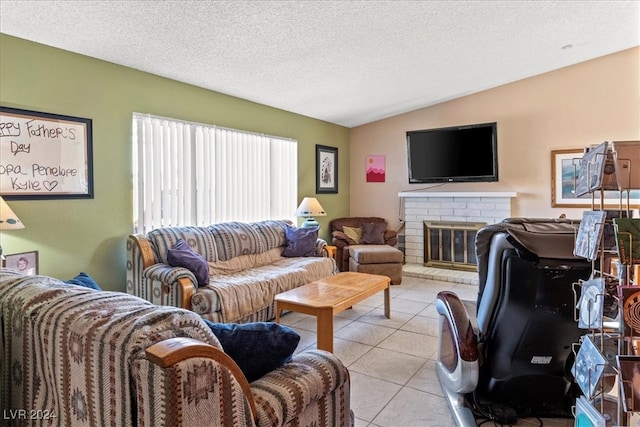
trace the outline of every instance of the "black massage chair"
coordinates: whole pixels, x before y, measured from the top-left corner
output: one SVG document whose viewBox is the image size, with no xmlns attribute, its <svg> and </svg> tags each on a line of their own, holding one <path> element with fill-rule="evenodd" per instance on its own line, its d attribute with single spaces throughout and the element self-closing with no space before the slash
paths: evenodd
<svg viewBox="0 0 640 427">
<path fill-rule="evenodd" d="M 570 372 L 574 359 L 573 344 L 578 343 L 585 331 L 578 329 L 575 314 L 577 281 L 589 279 L 592 267 L 591 262 L 573 255 L 575 237 L 579 224 L 565 219 L 540 219 L 508 218 L 497 224 L 486 226 L 478 232 L 476 241 L 479 281 L 478 301 L 468 302 L 460 300 L 453 292 L 440 292 L 435 303 L 440 317 L 439 349 L 436 368 L 440 383 L 458 426 L 475 426 L 478 419 L 483 418 L 506 424 L 515 423 L 518 417 L 571 417 L 571 408 L 579 392 Z"/>
</svg>

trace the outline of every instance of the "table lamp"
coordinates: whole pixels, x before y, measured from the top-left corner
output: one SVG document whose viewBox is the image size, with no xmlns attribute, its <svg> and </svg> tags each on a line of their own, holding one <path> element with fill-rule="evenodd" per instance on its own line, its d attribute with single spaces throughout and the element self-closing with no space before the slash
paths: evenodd
<svg viewBox="0 0 640 427">
<path fill-rule="evenodd" d="M 313 218 L 316 216 L 326 216 L 326 213 L 316 198 L 308 197 L 304 197 L 302 201 L 296 211 L 295 215 L 298 217 L 305 217 L 306 219 L 301 226 L 302 228 L 313 227 L 319 227 L 319 223 Z"/>
<path fill-rule="evenodd" d="M 8 205 L 0 195 L 0 230 L 6 230 L 21 229 L 26 227 L 23 224 Z M 0 259 L 2 256 L 2 248 L 0 244 Z"/>
</svg>

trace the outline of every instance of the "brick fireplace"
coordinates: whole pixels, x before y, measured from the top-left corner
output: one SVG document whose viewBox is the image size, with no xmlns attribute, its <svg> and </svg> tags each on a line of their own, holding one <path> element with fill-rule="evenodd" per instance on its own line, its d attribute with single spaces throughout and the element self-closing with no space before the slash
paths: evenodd
<svg viewBox="0 0 640 427">
<path fill-rule="evenodd" d="M 512 216 L 511 201 L 517 194 L 513 192 L 435 192 L 402 192 L 398 194 L 402 202 L 404 214 L 405 230 L 405 263 L 410 264 L 425 264 L 429 261 L 425 256 L 425 222 L 444 222 L 493 224 Z M 438 265 L 439 268 L 453 268 L 445 264 Z M 478 228 L 474 224 L 470 228 Z M 447 243 L 446 239 L 440 243 Z M 459 223 L 456 227 L 460 227 Z"/>
</svg>

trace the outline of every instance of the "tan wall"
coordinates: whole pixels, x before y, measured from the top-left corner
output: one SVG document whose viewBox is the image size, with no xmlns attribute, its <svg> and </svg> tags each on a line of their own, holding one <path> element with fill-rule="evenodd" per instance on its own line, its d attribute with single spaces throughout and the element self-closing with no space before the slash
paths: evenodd
<svg viewBox="0 0 640 427">
<path fill-rule="evenodd" d="M 542 217 L 555 217 L 563 213 L 572 218 L 580 218 L 583 208 L 551 208 L 551 150 L 578 148 L 608 140 L 640 140 L 640 48 L 634 48 L 440 104 L 351 129 L 350 146 L 351 193 L 350 204 L 351 215 L 372 215 L 384 217 L 395 228 L 400 228 L 398 192 L 428 188 L 434 184 L 408 184 L 405 131 L 495 121 L 498 125 L 499 183 L 451 183 L 439 188 L 454 191 L 472 191 L 478 189 L 489 191 L 515 191 L 519 194 L 512 205 L 513 216 Z M 386 155 L 386 183 L 366 183 L 365 178 L 365 155 Z"/>
</svg>

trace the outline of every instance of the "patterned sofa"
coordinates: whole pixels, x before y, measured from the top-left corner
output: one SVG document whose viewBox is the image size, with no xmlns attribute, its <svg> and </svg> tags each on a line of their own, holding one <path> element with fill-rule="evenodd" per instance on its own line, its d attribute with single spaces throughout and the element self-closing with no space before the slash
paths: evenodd
<svg viewBox="0 0 640 427">
<path fill-rule="evenodd" d="M 158 306 L 126 293 L 96 291 L 43 276 L 23 276 L 14 270 L 1 269 L 0 274 L 0 322 L 3 326 L 0 338 L 0 404 L 4 414 L 2 426 L 50 425 L 79 427 L 86 426 L 327 426 L 352 426 L 349 373 L 342 363 L 330 353 L 318 350 L 308 350 L 294 355 L 292 360 L 249 384 L 237 365 L 222 350 L 217 339 L 199 316 L 191 311 L 167 306 Z"/>
<path fill-rule="evenodd" d="M 170 305 L 192 310 L 211 321 L 229 323 L 243 323 L 255 321 L 268 321 L 275 318 L 275 307 L 274 298 L 276 294 L 328 276 L 337 272 L 337 267 L 333 258 L 327 256 L 325 240 L 317 239 L 315 256 L 305 257 L 282 257 L 282 252 L 287 243 L 285 232 L 290 223 L 286 221 L 269 220 L 251 223 L 235 222 L 220 223 L 204 227 L 170 227 L 153 230 L 145 235 L 130 235 L 127 241 L 127 292 L 159 305 Z M 184 267 L 172 267 L 168 264 L 167 253 L 176 243 L 181 238 L 196 252 L 204 257 L 208 264 L 210 276 L 208 284 L 199 286 L 193 273 Z"/>
</svg>

